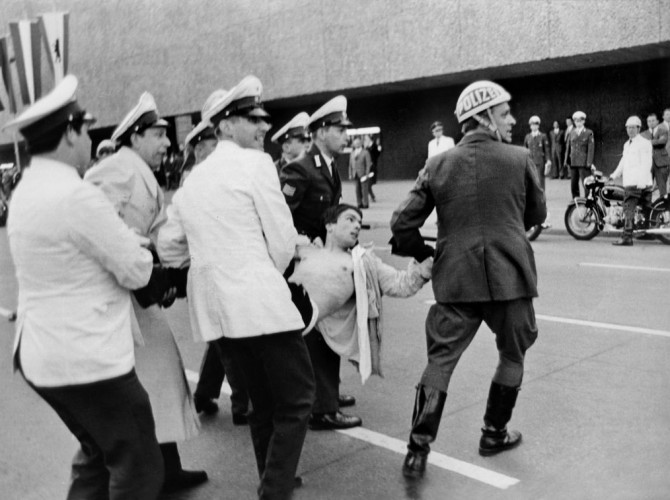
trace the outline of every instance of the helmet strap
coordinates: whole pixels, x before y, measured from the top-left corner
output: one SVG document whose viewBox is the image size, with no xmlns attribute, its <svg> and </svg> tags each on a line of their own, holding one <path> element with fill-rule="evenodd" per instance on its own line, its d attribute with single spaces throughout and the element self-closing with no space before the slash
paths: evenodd
<svg viewBox="0 0 670 500">
<path fill-rule="evenodd" d="M 484 118 L 477 114 L 472 116 L 479 124 L 487 128 L 492 132 L 494 132 L 498 141 L 502 143 L 502 137 L 494 123 L 489 107 L 486 110 L 488 116 L 488 120 Z"/>
</svg>

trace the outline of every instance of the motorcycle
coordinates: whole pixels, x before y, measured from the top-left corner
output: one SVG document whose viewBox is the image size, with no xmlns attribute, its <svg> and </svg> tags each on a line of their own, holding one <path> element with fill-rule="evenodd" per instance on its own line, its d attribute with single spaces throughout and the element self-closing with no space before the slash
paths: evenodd
<svg viewBox="0 0 670 500">
<path fill-rule="evenodd" d="M 564 218 L 566 228 L 569 234 L 578 240 L 589 240 L 593 238 L 603 230 L 610 232 L 623 232 L 624 222 L 623 204 L 624 196 L 624 188 L 618 185 L 609 184 L 601 171 L 592 169 L 592 175 L 585 178 L 584 183 L 586 194 L 584 198 L 578 197 L 568 205 Z M 669 207 L 665 200 L 657 199 L 653 204 L 647 221 L 641 207 L 637 206 L 634 217 L 633 230 L 634 235 L 650 234 L 666 245 L 670 245 L 670 212 Z"/>
</svg>

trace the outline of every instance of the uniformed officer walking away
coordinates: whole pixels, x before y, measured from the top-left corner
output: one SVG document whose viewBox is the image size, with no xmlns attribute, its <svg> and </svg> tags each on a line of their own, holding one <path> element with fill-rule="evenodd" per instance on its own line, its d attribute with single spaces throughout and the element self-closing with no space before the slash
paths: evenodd
<svg viewBox="0 0 670 500">
<path fill-rule="evenodd" d="M 282 190 L 292 214 L 294 225 L 298 232 L 305 235 L 311 240 L 317 240 L 321 247 L 325 241 L 326 229 L 322 216 L 328 207 L 337 206 L 342 195 L 341 180 L 334 160 L 345 146 L 348 139 L 346 129 L 353 125 L 346 115 L 347 101 L 344 96 L 337 96 L 322 106 L 310 117 L 308 128 L 312 136 L 313 144 L 307 154 L 283 167 L 280 174 Z M 339 408 L 356 404 L 353 396 L 339 395 L 340 356 L 327 345 L 321 332 L 315 329 L 306 335 L 305 339 L 310 355 L 316 383 L 316 397 L 310 422 L 310 430 L 344 429 L 361 425 L 361 418 L 342 413 Z"/>
<path fill-rule="evenodd" d="M 81 445 L 73 460 L 68 499 L 156 499 L 163 480 L 162 459 L 156 439 L 150 401 L 135 373 L 131 326 L 129 289 L 144 287 L 152 275 L 152 255 L 141 246 L 143 239 L 122 223 L 102 191 L 80 179 L 90 159 L 91 142 L 87 130 L 93 120 L 76 101 L 77 79 L 68 74 L 52 92 L 38 101 L 5 127 L 22 132 L 33 159 L 13 197 L 8 232 L 11 253 L 16 269 L 19 291 L 18 315 L 14 348 L 14 364 L 30 385 L 56 412 Z"/>
<path fill-rule="evenodd" d="M 572 117 L 575 126 L 570 132 L 566 131 L 566 143 L 565 164 L 570 166 L 571 176 L 571 197 L 575 198 L 580 196 L 580 185 L 584 190 L 583 182 L 590 173 L 590 169 L 593 164 L 595 144 L 594 143 L 594 135 L 592 131 L 584 126 L 586 118 L 586 114 L 581 111 L 576 111 Z"/>
<path fill-rule="evenodd" d="M 281 145 L 282 151 L 281 157 L 275 162 L 278 174 L 284 166 L 289 163 L 296 160 L 305 154 L 307 147 L 310 141 L 307 125 L 309 121 L 309 115 L 305 112 L 300 112 L 274 134 L 271 139 L 271 142 Z"/>
<path fill-rule="evenodd" d="M 176 443 L 198 434 L 199 425 L 177 345 L 165 314 L 158 304 L 143 310 L 134 300 L 136 346 L 135 351 L 138 375 L 150 398 L 156 424 L 156 432 L 165 463 L 165 478 L 164 491 L 174 491 L 200 484 L 208 479 L 204 471 L 183 471 Z M 167 122 L 159 117 L 155 101 L 151 95 L 145 92 L 137 104 L 124 118 L 112 135 L 112 140 L 121 144 L 120 149 L 113 155 L 105 159 L 86 172 L 85 179 L 103 190 L 127 225 L 155 244 L 158 230 L 165 221 L 163 193 L 150 169 L 159 167 L 170 143 L 166 135 Z"/>
<path fill-rule="evenodd" d="M 406 200 L 394 212 L 391 222 L 393 253 L 415 257 L 419 262 L 435 254 L 432 276 L 436 303 L 430 308 L 426 321 L 428 362 L 417 388 L 407 455 L 403 465 L 404 476 L 415 478 L 423 476 L 430 447 L 436 437 L 452 373 L 459 359 L 484 321 L 495 334 L 499 360 L 490 388 L 478 452 L 486 457 L 509 449 L 521 443 L 521 433 L 507 430 L 523 376 L 525 351 L 535 342 L 537 331 L 532 299 L 537 296 L 537 278 L 533 251 L 525 235 L 526 229 L 543 221 L 546 216 L 545 197 L 538 180 L 536 168 L 527 150 L 501 142 L 511 142 L 514 119 L 510 112 L 510 94 L 498 84 L 488 81 L 478 81 L 465 88 L 458 100 L 455 113 L 465 136 L 454 149 L 429 159 Z M 424 243 L 419 230 L 434 208 L 438 213 L 437 251 Z"/>
<path fill-rule="evenodd" d="M 633 228 L 636 208 L 638 204 L 642 206 L 647 226 L 651 205 L 653 178 L 652 179 L 653 151 L 652 143 L 640 135 L 641 121 L 638 116 L 632 116 L 627 119 L 625 126 L 629 139 L 624 145 L 622 157 L 615 171 L 611 174 L 610 179 L 614 179 L 623 176 L 624 196 L 623 206 L 624 210 L 624 229 L 622 237 L 612 244 L 618 246 L 633 246 Z"/>
<path fill-rule="evenodd" d="M 248 418 L 260 478 L 259 497 L 263 499 L 289 499 L 297 482 L 295 477 L 314 397 L 314 381 L 308 353 L 301 334 L 305 326 L 300 313 L 293 303 L 290 289 L 283 274 L 293 257 L 298 236 L 282 193 L 271 157 L 262 152 L 269 116 L 261 104 L 262 84 L 256 77 L 248 76 L 226 94 L 205 118 L 216 128 L 219 142 L 214 152 L 195 169 L 181 190 L 176 193 L 168 212 L 168 221 L 159 234 L 159 255 L 170 265 L 179 267 L 190 258 L 188 281 L 189 313 L 195 334 L 207 341 L 215 341 L 231 352 L 243 374 L 252 405 Z"/>
</svg>

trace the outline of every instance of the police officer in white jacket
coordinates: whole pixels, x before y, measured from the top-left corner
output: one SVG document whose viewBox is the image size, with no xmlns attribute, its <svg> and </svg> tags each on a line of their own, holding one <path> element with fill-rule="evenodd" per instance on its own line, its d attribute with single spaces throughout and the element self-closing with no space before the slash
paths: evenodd
<svg viewBox="0 0 670 500">
<path fill-rule="evenodd" d="M 18 318 L 14 348 L 14 363 L 34 390 L 52 407 L 82 445 L 73 460 L 68 498 L 155 499 L 163 481 L 162 459 L 156 438 L 150 402 L 135 373 L 129 289 L 144 287 L 152 274 L 152 255 L 141 246 L 142 240 L 121 221 L 101 190 L 80 179 L 90 160 L 91 142 L 87 132 L 93 118 L 80 108 L 75 97 L 77 78 L 69 75 L 49 94 L 34 104 L 6 127 L 19 130 L 26 139 L 33 160 L 13 196 L 8 228 L 9 241 L 19 286 Z"/>
<path fill-rule="evenodd" d="M 304 323 L 291 298 L 291 291 L 282 275 L 294 255 L 297 236 L 289 209 L 281 192 L 277 172 L 270 156 L 262 152 L 265 135 L 269 129 L 268 116 L 261 104 L 262 84 L 256 77 L 248 76 L 226 94 L 205 117 L 217 130 L 219 142 L 215 151 L 192 172 L 182 188 L 176 193 L 168 210 L 168 221 L 159 231 L 158 252 L 165 265 L 180 266 L 190 259 L 187 290 L 191 323 L 195 335 L 206 341 L 216 341 L 236 359 L 243 373 L 253 408 L 248 417 L 260 477 L 259 498 L 285 499 L 290 497 L 297 482 L 294 478 L 303 445 L 314 396 L 314 379 L 308 353 L 301 335 Z"/>
<path fill-rule="evenodd" d="M 648 218 L 651 208 L 652 187 L 653 183 L 651 171 L 653 161 L 652 157 L 653 151 L 651 142 L 640 136 L 641 120 L 636 116 L 630 116 L 625 125 L 629 140 L 624 144 L 622 157 L 615 171 L 611 174 L 610 178 L 614 179 L 622 176 L 625 191 L 624 198 L 624 229 L 622 237 L 612 244 L 618 246 L 633 246 L 633 225 L 636 205 L 642 205 L 648 225 Z"/>
</svg>

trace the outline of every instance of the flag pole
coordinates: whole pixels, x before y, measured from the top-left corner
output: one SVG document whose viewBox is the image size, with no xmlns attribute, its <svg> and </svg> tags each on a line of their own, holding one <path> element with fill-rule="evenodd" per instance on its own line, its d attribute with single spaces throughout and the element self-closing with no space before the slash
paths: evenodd
<svg viewBox="0 0 670 500">
<path fill-rule="evenodd" d="M 16 162 L 17 168 L 18 166 L 19 173 L 22 173 L 22 168 L 20 158 L 18 142 L 16 130 L 13 133 L 14 150 Z"/>
</svg>

